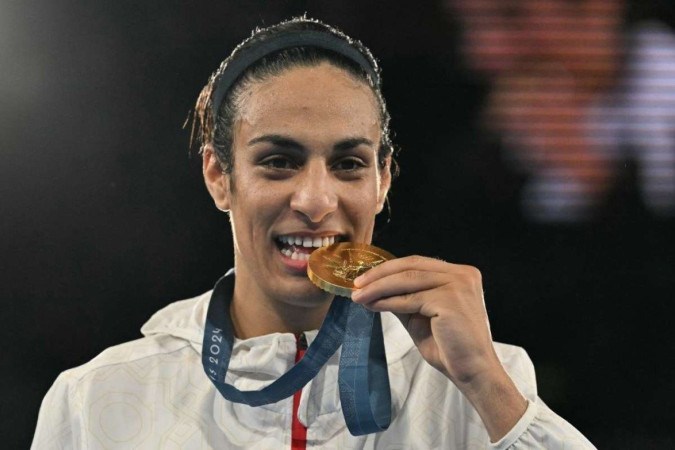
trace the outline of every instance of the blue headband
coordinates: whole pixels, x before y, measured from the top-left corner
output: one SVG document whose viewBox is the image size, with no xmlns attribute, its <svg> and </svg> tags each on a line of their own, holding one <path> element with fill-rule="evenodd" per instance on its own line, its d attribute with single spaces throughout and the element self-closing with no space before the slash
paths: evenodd
<svg viewBox="0 0 675 450">
<path fill-rule="evenodd" d="M 358 50 L 350 45 L 345 39 L 324 31 L 301 30 L 286 32 L 271 36 L 267 39 L 250 47 L 236 52 L 219 75 L 215 83 L 216 87 L 211 98 L 213 114 L 216 117 L 221 104 L 228 91 L 241 75 L 255 62 L 275 52 L 296 47 L 312 47 L 332 51 L 345 57 L 357 64 L 366 71 L 376 85 L 380 82 L 378 73 L 369 60 Z"/>
</svg>

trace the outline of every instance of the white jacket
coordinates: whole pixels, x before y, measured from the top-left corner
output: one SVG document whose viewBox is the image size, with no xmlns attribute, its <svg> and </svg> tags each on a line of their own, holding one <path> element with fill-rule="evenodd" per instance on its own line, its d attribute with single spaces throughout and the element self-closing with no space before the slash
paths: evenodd
<svg viewBox="0 0 675 450">
<path fill-rule="evenodd" d="M 196 298 L 173 303 L 156 313 L 142 328 L 143 338 L 108 349 L 85 365 L 63 372 L 48 392 L 42 403 L 32 449 L 123 449 L 274 449 L 291 448 L 292 397 L 269 405 L 253 407 L 224 400 L 204 373 L 201 361 L 203 327 L 211 291 Z M 537 396 L 533 365 L 523 349 L 503 344 L 494 344 L 500 359 L 521 391 L 530 401 L 525 414 L 509 433 L 497 443 L 491 444 L 480 418 L 465 398 L 451 382 L 423 360 L 406 331 L 393 315 L 385 312 L 382 316 L 392 395 L 392 421 L 388 431 L 354 438 L 347 430 L 340 407 L 337 379 L 339 351 L 303 390 L 298 413 L 299 420 L 307 427 L 307 448 L 336 449 L 505 449 L 544 448 L 549 450 L 595 448 L 577 430 L 550 410 Z M 258 389 L 276 379 L 294 364 L 296 340 L 294 335 L 277 333 L 245 340 L 235 340 L 227 381 L 242 390 Z M 310 344 L 316 335 L 316 330 L 305 333 Z"/>
</svg>

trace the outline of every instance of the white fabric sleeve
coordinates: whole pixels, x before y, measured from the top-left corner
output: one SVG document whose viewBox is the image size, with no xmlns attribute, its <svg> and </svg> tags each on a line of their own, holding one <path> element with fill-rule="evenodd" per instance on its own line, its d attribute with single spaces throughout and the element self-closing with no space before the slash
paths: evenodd
<svg viewBox="0 0 675 450">
<path fill-rule="evenodd" d="M 527 410 L 513 428 L 502 438 L 498 441 L 490 444 L 489 448 L 496 450 L 543 449 L 547 450 L 578 449 L 597 449 L 594 445 L 589 441 L 574 427 L 547 407 L 541 399 L 537 398 L 535 402 L 529 401 Z"/>
<path fill-rule="evenodd" d="M 81 423 L 82 405 L 73 387 L 75 383 L 71 383 L 72 379 L 66 372 L 61 374 L 54 383 L 46 395 L 41 405 L 31 449 L 35 450 L 50 449 L 74 449 L 85 448 L 81 441 Z"/>
</svg>

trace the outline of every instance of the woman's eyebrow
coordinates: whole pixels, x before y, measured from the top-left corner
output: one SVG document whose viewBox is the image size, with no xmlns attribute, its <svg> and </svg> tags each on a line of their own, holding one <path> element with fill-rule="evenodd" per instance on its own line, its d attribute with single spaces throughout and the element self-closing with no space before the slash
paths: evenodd
<svg viewBox="0 0 675 450">
<path fill-rule="evenodd" d="M 373 146 L 373 142 L 367 138 L 359 137 L 354 137 L 352 138 L 348 138 L 340 141 L 333 146 L 335 151 L 343 151 L 351 149 L 359 146 L 360 145 L 365 145 L 371 147 Z"/>
<path fill-rule="evenodd" d="M 266 135 L 263 135 L 250 140 L 247 145 L 251 146 L 260 142 L 267 142 L 279 147 L 301 150 L 305 148 L 302 144 L 288 137 L 280 135 L 274 134 L 270 134 Z"/>
<path fill-rule="evenodd" d="M 251 139 L 248 143 L 249 146 L 262 142 L 267 142 L 279 147 L 299 150 L 303 150 L 306 148 L 299 142 L 286 136 L 275 134 L 267 134 Z M 338 141 L 332 148 L 336 151 L 345 151 L 363 145 L 373 147 L 373 142 L 367 138 L 361 137 L 351 137 Z"/>
</svg>

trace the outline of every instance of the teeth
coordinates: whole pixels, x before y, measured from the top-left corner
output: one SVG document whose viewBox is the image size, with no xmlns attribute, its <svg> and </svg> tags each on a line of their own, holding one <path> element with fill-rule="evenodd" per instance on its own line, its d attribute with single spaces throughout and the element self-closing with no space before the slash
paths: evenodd
<svg viewBox="0 0 675 450">
<path fill-rule="evenodd" d="M 288 251 L 288 253 L 283 254 L 289 257 L 293 260 L 299 260 L 308 261 L 311 254 L 299 252 L 292 252 Z"/>
<path fill-rule="evenodd" d="M 282 235 L 277 238 L 282 244 L 286 244 L 300 246 L 307 248 L 318 248 L 331 245 L 336 242 L 336 236 L 324 237 L 307 237 L 286 235 Z M 291 256 L 289 253 L 287 256 Z"/>
</svg>

